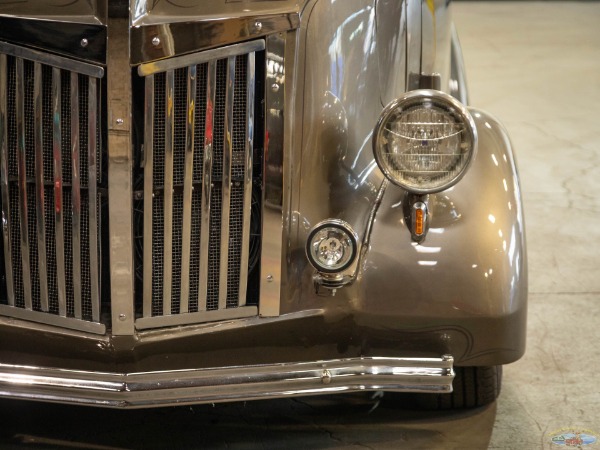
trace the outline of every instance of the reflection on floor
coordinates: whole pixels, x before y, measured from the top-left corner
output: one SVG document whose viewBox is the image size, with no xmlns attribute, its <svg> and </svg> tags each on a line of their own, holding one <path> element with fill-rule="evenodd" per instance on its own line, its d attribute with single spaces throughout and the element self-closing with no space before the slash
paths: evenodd
<svg viewBox="0 0 600 450">
<path fill-rule="evenodd" d="M 528 351 L 524 359 L 505 368 L 504 389 L 499 401 L 487 408 L 461 413 L 416 413 L 395 403 L 392 395 L 376 398 L 366 394 L 174 408 L 129 412 L 0 401 L 0 448 L 34 445 L 38 448 L 250 448 L 505 449 L 551 449 L 551 438 L 558 429 L 575 427 L 592 430 L 600 440 L 600 394 L 595 377 L 600 361 L 597 319 L 600 313 L 600 123 L 600 3 L 466 3 L 455 4 L 455 16 L 465 53 L 472 103 L 495 114 L 506 124 L 516 149 L 525 200 L 530 262 L 530 310 Z"/>
</svg>

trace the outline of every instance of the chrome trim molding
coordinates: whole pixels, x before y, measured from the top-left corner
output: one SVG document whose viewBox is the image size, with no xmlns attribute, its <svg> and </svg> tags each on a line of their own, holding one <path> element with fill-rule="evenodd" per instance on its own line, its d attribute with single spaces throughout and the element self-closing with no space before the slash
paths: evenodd
<svg viewBox="0 0 600 450">
<path fill-rule="evenodd" d="M 448 92 L 451 63 L 451 42 L 452 38 L 451 25 L 451 13 L 452 3 L 446 0 L 422 0 L 422 5 L 421 20 L 420 24 L 421 28 L 421 45 L 420 74 L 440 74 L 441 86 L 441 91 Z"/>
<path fill-rule="evenodd" d="M 7 58 L 5 54 L 0 54 L 0 180 L 2 200 L 2 228 L 7 292 L 8 302 L 9 306 L 15 306 L 12 259 L 11 256 L 12 243 L 10 225 L 10 205 L 9 201 L 8 172 L 9 159 L 8 154 L 8 130 L 7 103 L 8 99 L 7 92 L 8 77 L 7 70 Z"/>
<path fill-rule="evenodd" d="M 108 105 L 109 109 L 108 152 L 108 170 L 109 208 L 110 212 L 109 223 L 112 325 L 112 335 L 132 335 L 134 331 L 134 275 L 133 248 L 133 204 L 132 171 L 133 159 L 131 137 L 131 72 L 129 64 L 127 39 L 129 27 L 127 19 L 110 19 L 108 28 L 109 36 L 109 52 L 113 61 L 108 67 Z"/>
<path fill-rule="evenodd" d="M 62 22 L 72 22 L 84 24 L 100 24 L 105 23 L 107 12 L 107 4 L 106 0 L 94 0 L 59 2 L 49 1 L 31 0 L 9 1 L 0 1 L 0 16 L 9 17 L 45 19 L 50 19 Z"/>
<path fill-rule="evenodd" d="M 93 64 L 106 64 L 106 57 L 107 31 L 104 25 L 62 22 L 57 17 L 53 17 L 49 20 L 35 19 L 30 16 L 22 18 L 0 16 L 0 41 L 4 41 L 19 45 L 37 49 L 43 52 L 62 55 L 66 57 L 73 58 Z M 86 46 L 81 45 L 82 39 L 86 39 Z M 35 0 L 36 5 L 42 1 Z"/>
<path fill-rule="evenodd" d="M 244 176 L 244 192 L 242 250 L 240 261 L 240 274 L 239 293 L 238 297 L 240 306 L 244 306 L 246 302 L 248 275 L 248 270 L 244 270 L 244 267 L 248 267 L 249 255 L 249 243 L 251 211 L 252 195 L 252 187 L 254 140 L 254 119 L 255 97 L 256 74 L 255 69 L 255 52 L 248 55 L 247 83 L 246 118 L 247 124 L 247 128 L 245 140 L 245 152 L 246 156 Z"/>
<path fill-rule="evenodd" d="M 263 221 L 262 236 L 271 236 L 267 241 L 263 240 L 261 253 L 260 316 L 278 316 L 280 311 L 283 255 L 284 209 L 285 194 L 283 189 L 284 179 L 287 175 L 284 169 L 289 155 L 284 150 L 284 131 L 286 76 L 285 69 L 286 35 L 281 33 L 267 37 L 266 54 L 266 65 L 267 69 L 265 87 L 265 123 L 267 140 L 265 138 L 263 189 Z"/>
<path fill-rule="evenodd" d="M 88 88 L 88 192 L 89 222 L 90 262 L 90 283 L 92 307 L 92 317 L 93 321 L 100 321 L 100 289 L 99 282 L 100 274 L 98 249 L 100 245 L 97 232 L 99 220 L 97 202 L 97 157 L 96 153 L 98 146 L 97 116 L 98 112 L 97 80 L 90 77 Z"/>
<path fill-rule="evenodd" d="M 451 70 L 449 80 L 448 92 L 460 101 L 463 105 L 469 105 L 469 100 L 468 85 L 466 77 L 466 72 L 464 64 L 463 54 L 458 34 L 456 28 L 452 24 L 451 35 Z"/>
<path fill-rule="evenodd" d="M 144 133 L 144 211 L 152 211 L 154 194 L 153 191 L 153 163 L 154 111 L 154 76 L 150 76 L 145 79 L 145 103 L 144 112 L 145 116 Z M 144 220 L 143 287 L 143 317 L 150 317 L 152 313 L 152 237 L 153 229 L 151 220 Z"/>
<path fill-rule="evenodd" d="M 318 394 L 373 390 L 384 390 L 400 392 L 445 393 L 452 392 L 452 382 L 454 378 L 453 359 L 450 355 L 439 358 L 389 358 L 367 357 L 347 359 L 191 370 L 137 373 L 113 373 L 87 372 L 0 364 L 0 397 L 26 399 L 117 408 L 129 408 L 236 401 L 266 398 L 279 398 Z"/>
<path fill-rule="evenodd" d="M 422 5 L 426 0 L 406 0 L 407 39 L 406 54 L 406 91 L 414 90 L 419 88 L 419 78 L 421 71 L 422 41 Z"/>
<path fill-rule="evenodd" d="M 71 59 L 19 46 L 0 41 L 0 52 L 8 55 L 49 65 L 56 68 L 78 73 L 96 78 L 102 78 L 104 75 L 104 70 L 102 67 Z"/>
<path fill-rule="evenodd" d="M 0 304 L 0 315 L 10 316 L 14 318 L 62 328 L 67 329 L 80 331 L 100 335 L 106 334 L 106 328 L 104 324 L 86 321 L 71 317 L 67 317 L 59 315 L 49 314 L 48 313 L 23 309 Z"/>
<path fill-rule="evenodd" d="M 206 51 L 145 64 L 138 66 L 138 74 L 143 77 L 157 73 L 164 72 L 178 68 L 200 64 L 228 57 L 233 54 L 241 54 L 261 51 L 265 49 L 265 44 L 264 40 L 256 40 L 250 42 L 228 46 Z"/>
<path fill-rule="evenodd" d="M 214 19 L 195 22 L 187 22 L 142 26 L 131 28 L 131 64 L 136 64 L 168 58 L 194 52 L 198 52 L 221 46 L 245 41 L 270 35 L 276 33 L 298 28 L 300 24 L 300 18 L 298 12 L 261 16 L 239 17 Z M 257 27 L 257 23 L 262 24 Z"/>
<path fill-rule="evenodd" d="M 212 322 L 253 317 L 258 314 L 258 310 L 256 306 L 245 306 L 236 308 L 222 309 L 207 311 L 191 312 L 179 314 L 148 317 L 141 318 L 137 320 L 135 325 L 137 330 L 143 330 L 163 327 L 184 325 L 208 322 Z"/>
<path fill-rule="evenodd" d="M 275 14 L 282 14 L 297 11 L 299 7 L 298 0 L 229 0 L 200 2 L 196 0 L 170 0 L 166 1 L 154 0 L 130 0 L 122 2 L 129 6 L 132 26 L 136 27 L 148 25 L 206 20 L 210 18 L 219 18 L 225 21 L 242 16 L 251 17 L 269 17 Z"/>
</svg>

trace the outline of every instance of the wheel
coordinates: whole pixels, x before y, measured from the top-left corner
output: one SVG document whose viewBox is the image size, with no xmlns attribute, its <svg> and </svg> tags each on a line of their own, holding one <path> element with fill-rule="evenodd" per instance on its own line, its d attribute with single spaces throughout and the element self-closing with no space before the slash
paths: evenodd
<svg viewBox="0 0 600 450">
<path fill-rule="evenodd" d="M 409 407 L 424 410 L 444 410 L 463 409 L 480 407 L 492 403 L 500 394 L 502 378 L 502 366 L 455 367 L 455 377 L 453 383 L 453 392 L 449 394 L 400 394 L 397 399 Z"/>
</svg>

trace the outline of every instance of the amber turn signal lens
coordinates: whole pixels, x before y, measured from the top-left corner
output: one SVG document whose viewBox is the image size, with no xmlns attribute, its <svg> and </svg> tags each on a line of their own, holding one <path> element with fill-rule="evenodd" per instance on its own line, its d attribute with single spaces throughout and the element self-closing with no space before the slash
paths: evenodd
<svg viewBox="0 0 600 450">
<path fill-rule="evenodd" d="M 419 236 L 423 235 L 424 231 L 424 213 L 422 209 L 418 209 L 414 212 L 416 213 L 415 222 L 415 234 Z"/>
<path fill-rule="evenodd" d="M 425 236 L 427 232 L 428 226 L 428 207 L 426 201 L 416 201 L 411 207 L 411 217 L 410 221 L 411 225 L 410 227 L 413 238 L 418 241 L 422 240 Z"/>
</svg>

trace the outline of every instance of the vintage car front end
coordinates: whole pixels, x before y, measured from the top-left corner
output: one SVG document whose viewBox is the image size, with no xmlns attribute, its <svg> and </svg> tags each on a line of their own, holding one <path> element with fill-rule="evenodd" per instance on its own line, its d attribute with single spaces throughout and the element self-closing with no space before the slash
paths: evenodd
<svg viewBox="0 0 600 450">
<path fill-rule="evenodd" d="M 147 1 L 12 2 L 0 0 L 0 145 L 3 248 L 0 306 L 0 396 L 112 407 L 140 407 L 239 400 L 362 390 L 377 390 L 450 395 L 456 371 L 499 366 L 518 360 L 525 348 L 527 273 L 523 217 L 518 178 L 510 141 L 500 123 L 482 111 L 466 107 L 466 86 L 459 48 L 446 1 L 393 0 Z"/>
</svg>

